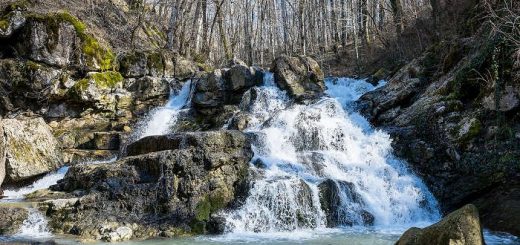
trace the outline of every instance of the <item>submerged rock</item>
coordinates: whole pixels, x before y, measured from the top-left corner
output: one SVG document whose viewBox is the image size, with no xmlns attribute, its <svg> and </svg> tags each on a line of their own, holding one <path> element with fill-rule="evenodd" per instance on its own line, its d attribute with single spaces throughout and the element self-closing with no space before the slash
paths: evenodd
<svg viewBox="0 0 520 245">
<path fill-rule="evenodd" d="M 6 157 L 5 165 L 6 171 L 6 182 L 13 183 L 28 179 L 57 169 L 63 165 L 62 155 L 60 149 L 59 143 L 54 137 L 49 126 L 45 122 L 42 118 L 21 118 L 17 119 L 3 119 L 3 123 Z"/>
<path fill-rule="evenodd" d="M 55 205 L 51 203 L 45 204 L 52 228 L 58 232 L 75 234 L 87 238 L 103 239 L 112 241 L 126 239 L 129 235 L 133 238 L 142 238 L 158 236 L 162 234 L 171 233 L 172 229 L 185 233 L 198 234 L 212 231 L 218 226 L 212 216 L 221 209 L 229 207 L 246 194 L 249 162 L 253 154 L 248 138 L 238 131 L 180 133 L 172 135 L 147 137 L 130 145 L 128 149 L 129 156 L 114 163 L 93 165 L 78 165 L 71 167 L 65 178 L 51 189 L 58 191 L 82 193 L 71 205 Z M 134 232 L 119 232 L 121 227 L 128 227 Z M 101 229 L 106 223 L 113 223 L 110 229 Z"/>
<path fill-rule="evenodd" d="M 449 214 L 439 222 L 428 227 L 422 229 L 414 227 L 409 229 L 404 233 L 396 244 L 397 245 L 420 245 L 425 244 L 432 245 L 463 244 L 472 245 L 479 245 L 484 244 L 483 234 L 481 228 L 478 211 L 474 205 L 469 204 L 454 212 Z"/>
<path fill-rule="evenodd" d="M 317 98 L 324 94 L 325 89 L 324 78 L 324 74 L 316 61 L 309 57 L 303 56 L 297 57 L 281 56 L 276 58 L 272 65 L 271 69 L 274 74 L 276 84 L 282 89 L 288 91 L 289 95 L 299 100 Z"/>
<path fill-rule="evenodd" d="M 12 235 L 16 233 L 20 228 L 25 220 L 26 220 L 28 216 L 28 211 L 24 208 L 16 207 L 0 206 L 0 235 Z"/>
</svg>

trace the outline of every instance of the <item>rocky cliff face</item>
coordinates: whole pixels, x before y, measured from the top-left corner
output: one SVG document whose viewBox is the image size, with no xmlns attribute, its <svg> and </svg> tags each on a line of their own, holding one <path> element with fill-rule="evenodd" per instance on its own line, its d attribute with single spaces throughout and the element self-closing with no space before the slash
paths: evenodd
<svg viewBox="0 0 520 245">
<path fill-rule="evenodd" d="M 406 158 L 412 166 L 426 181 L 446 212 L 473 201 L 481 209 L 484 225 L 492 229 L 504 230 L 518 235 L 520 231 L 510 225 L 520 218 L 516 214 L 520 213 L 517 205 L 506 205 L 508 209 L 490 209 L 491 203 L 516 203 L 520 200 L 515 195 L 503 194 L 518 188 L 520 172 L 520 134 L 519 113 L 520 109 L 519 76 L 520 61 L 517 51 L 506 44 L 504 40 L 490 39 L 476 35 L 470 38 L 440 42 L 401 69 L 391 78 L 386 86 L 367 94 L 360 99 L 360 107 L 365 115 L 376 125 L 387 128 L 394 138 L 394 148 L 400 156 Z M 491 194 L 494 198 L 488 199 Z"/>
<path fill-rule="evenodd" d="M 113 46 L 115 38 L 102 32 L 123 22 L 111 22 L 102 28 L 98 28 L 97 18 L 91 18 L 86 22 L 69 12 L 55 8 L 69 9 L 57 2 L 49 2 L 43 5 L 29 1 L 15 1 L 8 4 L 0 4 L 0 72 L 0 116 L 7 118 L 19 118 L 20 113 L 30 117 L 41 116 L 51 128 L 52 135 L 48 139 L 59 142 L 57 147 L 64 151 L 64 163 L 73 164 L 81 161 L 102 159 L 116 154 L 120 144 L 131 130 L 133 123 L 150 109 L 163 103 L 168 98 L 170 91 L 179 88 L 183 82 L 199 73 L 199 65 L 174 53 L 153 48 L 149 40 L 141 40 L 145 49 L 132 49 L 127 45 Z M 129 17 L 130 12 L 123 6 L 108 1 L 101 4 L 123 18 Z M 54 169 L 54 167 L 43 171 L 38 171 L 23 178 L 28 178 Z M 71 8 L 80 16 L 84 16 L 84 12 Z M 101 22 L 108 21 L 111 17 L 104 16 Z M 138 32 L 135 40 L 144 39 Z M 124 26 L 118 26 L 122 29 L 129 29 Z M 11 181 L 17 181 L 21 178 L 16 178 Z"/>
</svg>

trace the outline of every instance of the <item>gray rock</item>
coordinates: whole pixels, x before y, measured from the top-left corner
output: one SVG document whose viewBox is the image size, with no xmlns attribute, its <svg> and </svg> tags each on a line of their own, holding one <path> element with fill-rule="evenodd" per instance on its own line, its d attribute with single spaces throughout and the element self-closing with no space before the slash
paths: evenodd
<svg viewBox="0 0 520 245">
<path fill-rule="evenodd" d="M 16 207 L 0 206 L 0 235 L 12 235 L 16 233 L 20 228 L 25 220 L 27 219 L 28 215 L 28 211 L 23 208 Z"/>
<path fill-rule="evenodd" d="M 170 85 L 172 81 L 162 78 L 145 76 L 140 78 L 135 79 L 133 78 L 125 80 L 124 87 L 129 91 L 133 93 L 135 98 L 143 101 L 160 98 L 167 98 L 170 93 Z"/>
<path fill-rule="evenodd" d="M 423 245 L 421 244 L 436 245 L 456 244 L 465 245 L 480 245 L 484 244 L 483 234 L 481 228 L 478 211 L 474 205 L 470 204 L 448 215 L 439 222 L 428 227 L 422 229 L 414 227 L 408 230 L 404 233 L 396 244 L 397 245 Z"/>
<path fill-rule="evenodd" d="M 222 209 L 233 205 L 247 193 L 247 186 L 249 162 L 253 154 L 247 137 L 238 131 L 180 133 L 168 136 L 147 137 L 129 146 L 129 153 L 134 156 L 124 158 L 114 163 L 91 165 L 77 165 L 70 168 L 65 178 L 50 189 L 69 193 L 85 190 L 75 206 L 47 212 L 50 219 L 49 225 L 58 232 L 73 233 L 87 238 L 91 238 L 116 231 L 115 227 L 127 226 L 132 223 L 133 238 L 144 238 L 169 233 L 173 230 L 196 234 L 208 232 L 216 226 L 215 221 L 210 221 L 213 214 Z M 101 227 L 108 222 L 112 222 L 110 232 L 101 232 L 97 227 Z"/>
<path fill-rule="evenodd" d="M 322 95 L 325 91 L 324 76 L 318 63 L 314 59 L 304 56 L 297 57 L 281 56 L 274 60 L 271 69 L 274 74 L 275 81 L 280 88 L 288 91 L 289 95 L 299 100 L 316 98 Z"/>
<path fill-rule="evenodd" d="M 262 84 L 263 80 L 263 72 L 255 68 L 239 65 L 235 65 L 230 69 L 222 69 L 213 71 L 204 78 L 198 80 L 196 84 L 194 96 L 192 102 L 198 112 L 204 115 L 214 115 L 221 111 L 224 105 L 235 105 L 240 103 L 242 97 L 245 92 L 252 87 Z"/>
<path fill-rule="evenodd" d="M 84 103 L 98 110 L 115 113 L 122 100 L 131 100 L 131 95 L 127 93 L 123 88 L 123 78 L 120 73 L 111 71 L 106 72 L 92 72 L 87 75 L 87 77 L 79 81 L 73 86 L 69 92 L 71 99 L 76 102 Z"/>
<path fill-rule="evenodd" d="M 106 232 L 106 231 L 102 233 L 102 240 L 106 241 L 107 242 L 119 242 L 129 240 L 131 239 L 133 234 L 133 230 L 131 228 L 124 226 L 120 227 L 118 227 L 114 230 Z"/>
<path fill-rule="evenodd" d="M 57 169 L 63 165 L 62 155 L 58 141 L 54 137 L 49 126 L 45 122 L 42 118 L 22 118 L 18 119 L 3 119 L 3 127 L 5 138 L 6 150 L 6 182 L 13 183 L 43 174 Z"/>
<path fill-rule="evenodd" d="M 7 21 L 7 26 L 5 27 L 0 28 L 0 38 L 7 38 L 11 37 L 13 33 L 22 27 L 25 23 L 26 19 L 23 13 L 19 10 L 15 10 L 7 14 L 7 16 L 5 16 L 1 17 Z"/>
<path fill-rule="evenodd" d="M 148 74 L 148 61 L 147 54 L 142 51 L 130 51 L 132 52 L 125 53 L 118 58 L 120 66 L 120 70 L 121 74 L 125 77 L 140 77 L 144 76 Z"/>
<path fill-rule="evenodd" d="M 49 22 L 46 20 L 33 19 L 28 23 L 29 37 L 27 45 L 30 49 L 29 52 L 29 56 L 32 60 L 44 63 L 53 66 L 66 67 L 75 61 L 74 58 L 77 57 L 77 49 L 81 50 L 81 40 L 77 37 L 75 28 L 69 22 L 61 22 L 57 23 L 58 27 L 55 31 L 49 26 Z"/>
</svg>

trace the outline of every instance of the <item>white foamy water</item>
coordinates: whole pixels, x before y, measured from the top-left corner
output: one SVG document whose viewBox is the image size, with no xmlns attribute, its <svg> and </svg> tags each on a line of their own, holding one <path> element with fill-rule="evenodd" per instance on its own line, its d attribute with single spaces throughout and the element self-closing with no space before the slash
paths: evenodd
<svg viewBox="0 0 520 245">
<path fill-rule="evenodd" d="M 249 112 L 258 121 L 246 130 L 254 135 L 252 169 L 257 179 L 253 182 L 248 198 L 240 209 L 226 214 L 228 231 L 237 234 L 265 232 L 273 234 L 286 231 L 317 230 L 325 228 L 327 223 L 326 215 L 322 209 L 320 201 L 319 185 L 327 180 L 339 191 L 337 195 L 337 208 L 333 215 L 339 226 L 346 225 L 362 226 L 370 223 L 370 213 L 373 217 L 373 226 L 382 229 L 386 227 L 406 227 L 412 225 L 432 223 L 440 218 L 436 201 L 420 179 L 407 170 L 405 163 L 392 156 L 391 140 L 388 134 L 374 129 L 358 114 L 352 111 L 352 102 L 375 87 L 361 80 L 345 79 L 337 80 L 327 80 L 328 94 L 334 98 L 325 98 L 307 105 L 292 104 L 284 93 L 274 86 L 272 81 L 266 81 L 264 86 L 256 89 L 256 99 L 252 102 L 248 102 L 248 96 L 243 96 L 249 106 L 241 109 Z"/>
<path fill-rule="evenodd" d="M 61 168 L 54 172 L 49 173 L 27 186 L 20 188 L 12 188 L 4 190 L 4 195 L 5 197 L 1 200 L 10 201 L 20 200 L 24 199 L 24 196 L 35 191 L 45 189 L 57 183 L 57 181 L 63 178 L 68 170 L 67 166 Z"/>
<path fill-rule="evenodd" d="M 41 212 L 34 208 L 28 208 L 28 217 L 23 223 L 20 229 L 14 236 L 15 238 L 28 239 L 37 239 L 48 238 L 52 237 L 52 234 L 48 228 L 47 223 L 48 223 L 45 217 Z"/>
<path fill-rule="evenodd" d="M 178 115 L 185 106 L 189 104 L 189 102 L 191 95 L 191 80 L 186 82 L 178 93 L 171 93 L 170 97 L 166 105 L 162 107 L 157 108 L 151 111 L 148 117 L 142 122 L 140 124 L 136 133 L 135 139 L 139 139 L 147 136 L 168 134 L 171 130 L 171 127 L 176 123 Z"/>
</svg>

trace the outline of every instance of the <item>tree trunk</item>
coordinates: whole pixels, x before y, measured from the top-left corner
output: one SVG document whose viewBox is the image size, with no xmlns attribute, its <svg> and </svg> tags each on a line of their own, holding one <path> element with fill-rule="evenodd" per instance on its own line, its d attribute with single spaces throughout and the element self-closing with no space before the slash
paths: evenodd
<svg viewBox="0 0 520 245">
<path fill-rule="evenodd" d="M 391 5 L 396 29 L 396 33 L 400 36 L 402 32 L 403 28 L 403 23 L 402 19 L 403 9 L 400 0 L 390 0 Z"/>
</svg>

